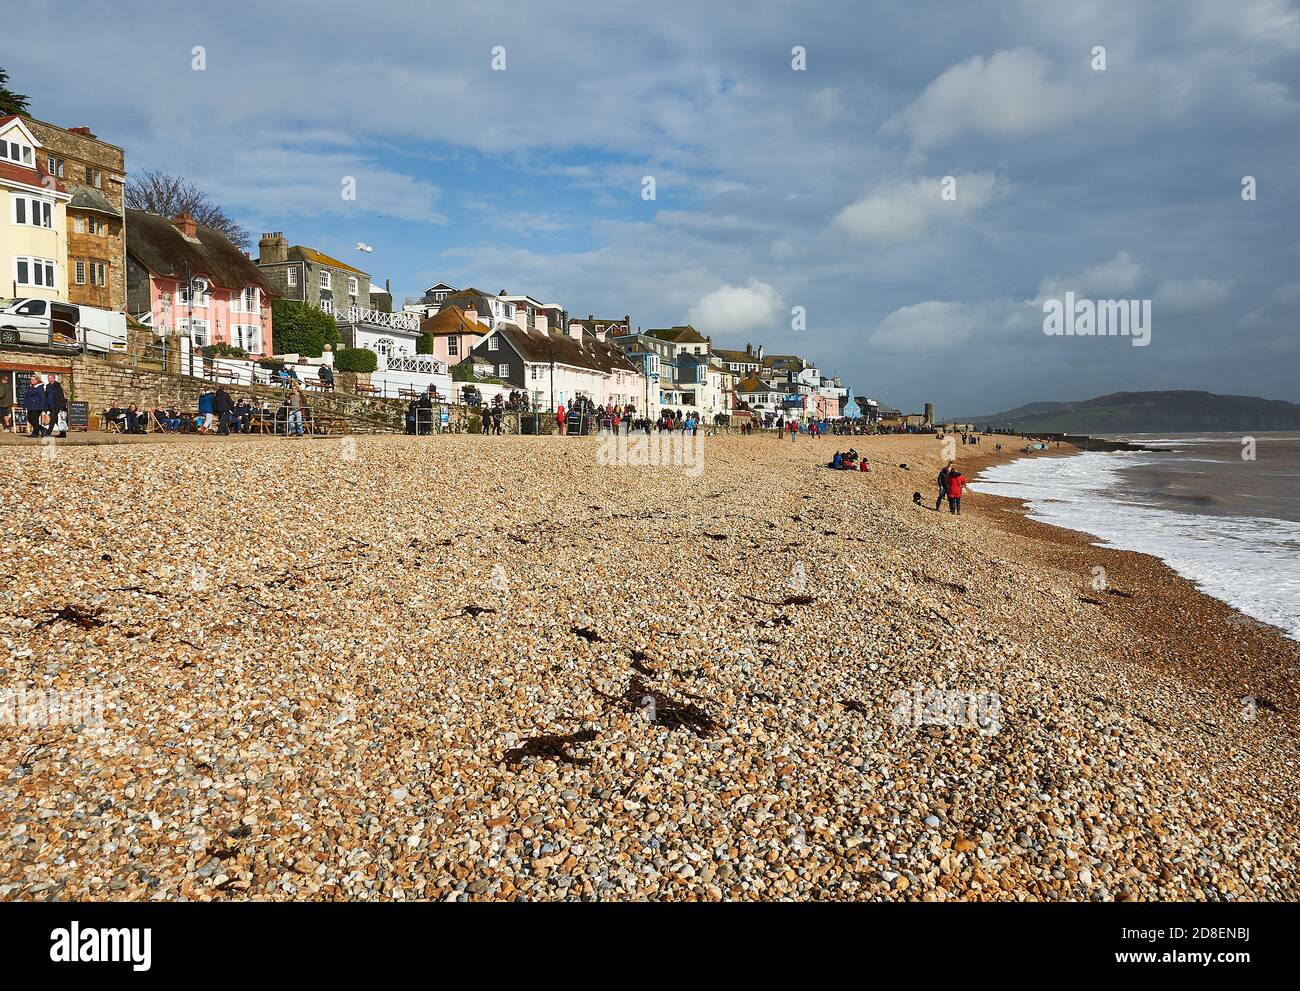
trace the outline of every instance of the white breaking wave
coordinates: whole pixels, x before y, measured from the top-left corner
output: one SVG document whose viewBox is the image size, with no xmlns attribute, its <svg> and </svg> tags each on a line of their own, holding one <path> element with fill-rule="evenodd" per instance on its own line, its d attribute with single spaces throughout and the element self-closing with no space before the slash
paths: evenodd
<svg viewBox="0 0 1300 991">
<path fill-rule="evenodd" d="M 1093 453 L 1064 458 L 1023 459 L 986 470 L 971 490 L 1025 500 L 1031 519 L 1092 534 L 1107 546 L 1155 555 L 1204 591 L 1254 619 L 1280 627 L 1291 638 L 1300 640 L 1300 523 L 1278 519 L 1190 514 L 1119 499 L 1115 493 L 1122 468 L 1156 463 L 1150 456 L 1132 452 Z"/>
</svg>

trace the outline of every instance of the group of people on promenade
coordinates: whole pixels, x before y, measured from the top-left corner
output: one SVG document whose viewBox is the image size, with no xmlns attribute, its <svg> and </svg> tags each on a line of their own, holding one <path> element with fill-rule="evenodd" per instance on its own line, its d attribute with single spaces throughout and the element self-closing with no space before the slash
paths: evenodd
<svg viewBox="0 0 1300 991">
<path fill-rule="evenodd" d="M 223 386 L 202 392 L 197 401 L 197 417 L 182 413 L 175 405 L 165 406 L 161 404 L 147 411 L 137 405 L 111 406 L 103 414 L 104 423 L 128 434 L 145 434 L 151 431 L 180 433 L 190 427 L 195 433 L 209 435 L 228 435 L 236 433 L 252 434 L 261 420 L 275 425 L 277 433 L 282 432 L 292 436 L 303 436 L 305 401 L 299 386 L 292 385 L 277 410 L 267 399 L 256 405 L 245 396 L 232 397 Z"/>
</svg>

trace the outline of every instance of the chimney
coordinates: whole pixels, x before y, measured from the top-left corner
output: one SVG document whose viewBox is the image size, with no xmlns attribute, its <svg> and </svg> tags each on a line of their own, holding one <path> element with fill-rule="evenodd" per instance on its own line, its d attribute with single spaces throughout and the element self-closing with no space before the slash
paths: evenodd
<svg viewBox="0 0 1300 991">
<path fill-rule="evenodd" d="M 188 211 L 183 211 L 172 219 L 173 226 L 185 237 L 190 240 L 197 240 L 196 223 L 194 219 Z"/>
<path fill-rule="evenodd" d="M 385 278 L 385 292 L 391 295 L 391 282 L 390 278 Z"/>
<path fill-rule="evenodd" d="M 745 352 L 747 356 L 753 356 L 753 348 L 752 343 L 747 343 L 746 347 Z"/>
<path fill-rule="evenodd" d="M 606 331 L 602 328 L 601 330 L 597 331 L 595 335 L 597 340 L 602 343 L 606 342 L 607 335 Z"/>
<path fill-rule="evenodd" d="M 569 336 L 580 343 L 583 335 L 583 324 L 576 322 L 571 322 L 569 326 Z"/>
<path fill-rule="evenodd" d="M 764 347 L 760 344 L 759 349 L 758 347 L 757 357 L 760 362 L 762 361 L 764 352 Z"/>
<path fill-rule="evenodd" d="M 69 133 L 79 134 L 94 140 L 96 137 L 87 126 L 79 126 L 68 129 Z"/>
<path fill-rule="evenodd" d="M 286 262 L 288 245 L 282 232 L 263 233 L 259 241 L 259 264 L 274 264 Z"/>
<path fill-rule="evenodd" d="M 475 302 L 472 300 L 467 303 L 465 310 L 465 314 L 468 319 L 472 321 L 477 321 L 478 316 Z"/>
</svg>

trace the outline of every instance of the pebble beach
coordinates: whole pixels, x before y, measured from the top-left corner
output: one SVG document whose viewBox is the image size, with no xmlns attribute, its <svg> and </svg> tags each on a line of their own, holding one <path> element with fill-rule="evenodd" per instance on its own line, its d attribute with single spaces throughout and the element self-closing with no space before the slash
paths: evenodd
<svg viewBox="0 0 1300 991">
<path fill-rule="evenodd" d="M 1016 501 L 968 492 L 959 517 L 932 511 L 941 447 L 933 437 L 703 437 L 701 470 L 601 463 L 597 438 L 455 436 L 200 440 L 191 443 L 3 447 L 3 679 L 11 709 L 0 725 L 0 900 L 1289 900 L 1300 899 L 1297 704 L 1300 645 L 1212 600 L 1151 557 L 1093 547 L 1086 536 L 1026 520 Z M 23 720 L 18 698 L 94 701 L 75 718 Z M 831 472 L 822 465 L 850 443 L 869 460 L 869 472 Z M 957 455 L 968 477 L 995 458 L 989 438 Z"/>
</svg>

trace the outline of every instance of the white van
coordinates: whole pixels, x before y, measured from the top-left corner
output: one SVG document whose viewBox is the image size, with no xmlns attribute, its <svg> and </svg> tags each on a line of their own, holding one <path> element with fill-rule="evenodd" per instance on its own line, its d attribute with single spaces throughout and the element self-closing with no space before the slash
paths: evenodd
<svg viewBox="0 0 1300 991">
<path fill-rule="evenodd" d="M 0 345 L 24 345 L 73 350 L 80 348 L 79 332 L 80 314 L 77 305 L 37 298 L 0 299 Z"/>
<path fill-rule="evenodd" d="M 0 345 L 24 345 L 73 350 L 83 348 L 87 351 L 103 353 L 127 350 L 127 328 L 125 314 L 96 308 L 36 298 L 0 299 Z"/>
<path fill-rule="evenodd" d="M 128 342 L 126 315 L 123 313 L 80 305 L 80 328 L 79 337 L 85 351 L 107 353 L 127 350 Z"/>
</svg>

